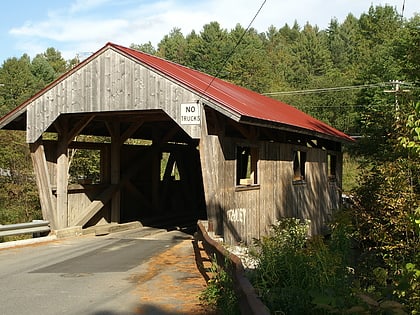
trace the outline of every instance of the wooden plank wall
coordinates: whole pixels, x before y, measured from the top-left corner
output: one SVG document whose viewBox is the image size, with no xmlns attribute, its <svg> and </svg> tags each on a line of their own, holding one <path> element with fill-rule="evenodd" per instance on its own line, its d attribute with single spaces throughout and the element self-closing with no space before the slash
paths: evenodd
<svg viewBox="0 0 420 315">
<path fill-rule="evenodd" d="M 244 139 L 225 138 L 209 135 L 201 137 L 200 146 L 201 159 L 205 189 L 205 193 L 209 219 L 215 227 L 215 233 L 223 235 L 225 242 L 230 244 L 251 243 L 254 238 L 259 238 L 268 233 L 270 225 L 282 217 L 297 217 L 311 220 L 311 234 L 318 234 L 323 232 L 323 227 L 330 214 L 332 209 L 337 209 L 340 201 L 337 185 L 342 178 L 338 178 L 336 183 L 328 181 L 327 158 L 327 151 L 322 149 L 275 142 L 257 142 L 260 153 L 258 168 L 259 186 L 248 189 L 235 189 L 236 157 L 235 149 L 238 143 L 243 144 Z M 293 183 L 293 152 L 297 149 L 307 151 L 306 174 L 306 180 L 301 183 Z M 337 164 L 340 170 L 342 161 L 338 159 Z"/>
<path fill-rule="evenodd" d="M 27 107 L 27 142 L 32 143 L 36 141 L 58 117 L 61 113 L 72 113 L 147 110 L 162 109 L 172 118 L 193 138 L 200 138 L 200 125 L 181 125 L 180 104 L 198 101 L 199 97 L 193 93 L 150 69 L 112 49 L 109 48 L 64 79 L 58 82 L 36 98 Z"/>
<path fill-rule="evenodd" d="M 77 221 L 86 211 L 91 204 L 104 189 L 105 185 L 85 185 L 73 184 L 69 185 L 68 194 L 68 219 L 69 225 Z M 101 211 L 99 212 L 97 216 L 95 216 L 95 220 L 94 224 L 105 224 L 111 222 L 108 207 L 106 207 Z"/>
<path fill-rule="evenodd" d="M 209 224 L 209 231 L 219 235 L 223 234 L 222 205 L 220 202 L 224 199 L 221 198 L 222 191 L 221 186 L 223 178 L 223 171 L 225 162 L 219 141 L 218 136 L 207 134 L 208 125 L 207 127 L 208 120 L 206 117 L 206 113 L 203 109 L 202 114 L 202 133 L 199 146 L 200 156 L 200 160 L 202 169 L 203 183 L 205 195 L 205 200 L 207 211 L 207 217 Z"/>
</svg>

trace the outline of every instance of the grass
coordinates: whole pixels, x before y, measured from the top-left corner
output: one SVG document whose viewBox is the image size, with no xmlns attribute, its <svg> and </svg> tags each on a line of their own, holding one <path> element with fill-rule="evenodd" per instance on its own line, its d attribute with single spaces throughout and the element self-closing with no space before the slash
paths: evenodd
<svg viewBox="0 0 420 315">
<path fill-rule="evenodd" d="M 343 174 L 342 183 L 343 191 L 347 193 L 351 192 L 352 191 L 356 188 L 357 188 L 359 183 L 358 184 L 360 172 L 359 166 L 360 168 L 360 164 L 357 159 L 357 158 L 351 156 L 347 153 L 343 153 Z"/>
</svg>

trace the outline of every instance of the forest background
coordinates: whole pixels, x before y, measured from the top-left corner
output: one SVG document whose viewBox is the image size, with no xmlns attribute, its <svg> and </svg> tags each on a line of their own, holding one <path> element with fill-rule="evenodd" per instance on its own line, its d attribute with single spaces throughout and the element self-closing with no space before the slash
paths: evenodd
<svg viewBox="0 0 420 315">
<path fill-rule="evenodd" d="M 374 248 L 378 250 L 369 258 L 381 256 L 380 263 L 390 274 L 408 262 L 416 266 L 414 273 L 418 271 L 414 289 L 418 289 L 419 269 L 420 182 L 420 14 L 404 19 L 390 6 L 372 6 L 357 18 L 350 13 L 342 23 L 332 18 L 327 29 L 321 29 L 309 23 L 302 25 L 271 26 L 266 30 L 246 29 L 239 24 L 232 30 L 225 29 L 217 22 L 209 22 L 198 32 L 194 31 L 185 35 L 176 27 L 154 47 L 150 42 L 130 45 L 131 47 L 204 72 L 290 104 L 356 138 L 356 144 L 345 147 L 344 191 L 353 197 L 354 207 L 352 217 L 360 220 L 352 225 L 352 238 L 356 240 L 361 251 Z M 0 224 L 26 222 L 41 218 L 40 206 L 30 157 L 24 134 L 18 132 L 0 131 Z M 28 55 L 7 59 L 0 68 L 0 117 L 12 110 L 62 74 L 80 62 L 77 57 L 71 60 L 64 60 L 58 50 L 50 48 L 31 59 Z M 418 293 L 414 300 L 406 303 L 419 306 Z M 73 168 L 70 173 L 83 173 L 85 169 Z"/>
</svg>

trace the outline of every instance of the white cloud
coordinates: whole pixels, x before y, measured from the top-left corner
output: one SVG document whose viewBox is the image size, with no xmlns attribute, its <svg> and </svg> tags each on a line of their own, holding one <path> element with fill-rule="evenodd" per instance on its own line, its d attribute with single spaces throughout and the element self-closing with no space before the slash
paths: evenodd
<svg viewBox="0 0 420 315">
<path fill-rule="evenodd" d="M 69 11 L 69 13 L 73 14 L 76 13 L 83 11 L 87 11 L 102 5 L 104 5 L 111 1 L 109 0 L 76 0 L 75 2 L 71 4 Z"/>
<path fill-rule="evenodd" d="M 246 0 L 216 0 L 198 1 L 164 0 L 160 1 L 146 0 L 122 0 L 118 1 L 104 0 L 75 0 L 69 7 L 54 11 L 50 11 L 45 18 L 37 21 L 27 21 L 22 26 L 11 29 L 10 33 L 16 37 L 21 50 L 32 55 L 43 51 L 49 47 L 56 47 L 66 59 L 73 58 L 78 52 L 95 51 L 109 41 L 128 46 L 132 43 L 141 44 L 149 41 L 156 46 L 159 41 L 175 27 L 179 27 L 185 36 L 193 30 L 197 32 L 201 31 L 204 25 L 212 21 L 218 21 L 222 27 L 231 30 L 238 22 L 246 28 L 264 1 Z M 352 0 L 297 0 L 291 1 L 267 0 L 252 26 L 260 32 L 266 31 L 271 24 L 279 28 L 286 23 L 291 24 L 296 20 L 302 26 L 307 22 L 318 25 L 321 29 L 327 27 L 331 19 L 335 17 L 342 21 L 348 13 L 352 12 L 357 16 L 368 10 L 370 5 L 386 4 L 380 1 Z M 386 0 L 393 5 L 401 5 L 399 0 Z M 412 5 L 409 1 L 415 0 L 407 0 L 406 8 Z M 33 51 L 43 46 L 43 50 Z"/>
</svg>

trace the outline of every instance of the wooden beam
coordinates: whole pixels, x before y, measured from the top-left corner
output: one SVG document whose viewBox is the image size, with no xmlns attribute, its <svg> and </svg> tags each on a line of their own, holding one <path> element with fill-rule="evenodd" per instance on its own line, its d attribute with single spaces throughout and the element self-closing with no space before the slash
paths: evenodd
<svg viewBox="0 0 420 315">
<path fill-rule="evenodd" d="M 121 136 L 120 143 L 121 141 L 121 144 L 125 143 L 125 141 L 131 137 L 144 123 L 144 121 L 140 121 L 138 122 L 132 123 L 124 132 Z"/>
<path fill-rule="evenodd" d="M 176 134 L 179 130 L 180 130 L 178 126 L 171 128 L 165 135 L 161 136 L 163 137 L 159 140 L 159 143 L 163 144 L 171 140 Z"/>
<path fill-rule="evenodd" d="M 68 120 L 63 120 L 60 126 L 60 131 L 58 139 L 57 152 L 57 194 L 56 217 L 56 221 L 57 229 L 61 229 L 68 226 L 68 171 L 69 167 L 68 152 Z"/>
<path fill-rule="evenodd" d="M 75 149 L 94 150 L 102 150 L 106 148 L 104 147 L 109 147 L 110 145 L 109 143 L 95 142 L 94 142 L 73 141 L 69 143 L 68 148 L 71 149 Z M 55 140 L 43 140 L 43 144 L 46 145 L 54 145 L 58 142 Z"/>
<path fill-rule="evenodd" d="M 115 121 L 110 123 L 108 121 L 106 124 L 111 136 L 111 171 L 110 176 L 111 184 L 116 185 L 120 185 L 121 159 L 121 142 L 120 121 Z M 119 223 L 120 219 L 121 194 L 118 189 L 112 197 L 111 206 L 111 222 Z"/>
<path fill-rule="evenodd" d="M 30 151 L 38 189 L 39 193 L 40 200 L 42 213 L 44 219 L 50 222 L 52 229 L 56 229 L 55 202 L 54 197 L 52 193 L 52 189 L 45 155 L 44 147 L 40 139 L 34 143 L 30 143 Z"/>
<path fill-rule="evenodd" d="M 75 137 L 79 135 L 82 130 L 94 119 L 95 115 L 89 115 L 91 116 L 84 117 L 79 119 L 70 131 L 68 132 L 67 137 L 67 145 L 69 145 Z"/>
</svg>

